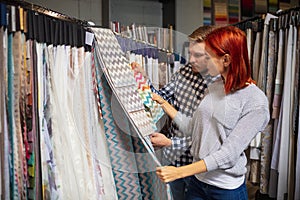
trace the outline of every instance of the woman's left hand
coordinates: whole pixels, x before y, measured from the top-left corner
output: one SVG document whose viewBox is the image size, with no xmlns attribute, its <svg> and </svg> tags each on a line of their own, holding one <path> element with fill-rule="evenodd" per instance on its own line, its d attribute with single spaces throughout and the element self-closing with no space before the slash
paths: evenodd
<svg viewBox="0 0 300 200">
<path fill-rule="evenodd" d="M 162 167 L 157 167 L 156 169 L 156 173 L 161 180 L 162 181 L 166 183 L 173 181 L 177 179 L 182 178 L 180 172 L 179 168 L 172 166 L 164 166 Z"/>
</svg>

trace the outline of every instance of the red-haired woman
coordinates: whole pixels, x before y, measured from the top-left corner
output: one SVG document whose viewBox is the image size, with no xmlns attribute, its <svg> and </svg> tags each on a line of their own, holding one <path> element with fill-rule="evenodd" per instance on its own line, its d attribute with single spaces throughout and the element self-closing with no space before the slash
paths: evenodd
<svg viewBox="0 0 300 200">
<path fill-rule="evenodd" d="M 205 43 L 205 48 L 210 58 L 210 64 L 208 68 L 210 75 L 216 75 L 220 74 L 221 78 L 209 87 L 208 92 L 191 119 L 178 112 L 164 100 L 158 96 L 154 95 L 153 99 L 157 101 L 170 116 L 184 133 L 193 135 L 191 151 L 194 158 L 194 162 L 188 166 L 178 167 L 166 166 L 157 168 L 157 174 L 162 181 L 169 182 L 176 179 L 194 175 L 188 189 L 187 199 L 200 199 L 244 200 L 248 200 L 247 189 L 245 183 L 246 166 L 247 160 L 244 151 L 257 133 L 264 130 L 269 120 L 269 112 L 267 99 L 265 95 L 255 84 L 251 77 L 251 72 L 249 62 L 245 33 L 236 27 L 229 26 L 216 29 L 207 36 Z"/>
</svg>

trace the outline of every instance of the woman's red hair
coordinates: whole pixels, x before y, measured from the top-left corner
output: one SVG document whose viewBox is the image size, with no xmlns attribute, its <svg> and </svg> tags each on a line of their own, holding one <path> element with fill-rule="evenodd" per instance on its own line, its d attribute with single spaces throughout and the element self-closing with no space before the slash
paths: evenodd
<svg viewBox="0 0 300 200">
<path fill-rule="evenodd" d="M 255 82 L 251 78 L 251 71 L 250 64 L 248 56 L 246 35 L 243 31 L 236 27 L 232 26 L 225 26 L 227 27 L 222 27 L 215 30 L 210 33 L 207 37 L 205 41 L 206 46 L 210 48 L 217 56 L 224 56 L 225 54 L 229 54 L 231 58 L 231 62 L 228 71 L 225 84 L 225 93 L 227 94 L 235 91 L 244 87 L 248 84 Z"/>
</svg>

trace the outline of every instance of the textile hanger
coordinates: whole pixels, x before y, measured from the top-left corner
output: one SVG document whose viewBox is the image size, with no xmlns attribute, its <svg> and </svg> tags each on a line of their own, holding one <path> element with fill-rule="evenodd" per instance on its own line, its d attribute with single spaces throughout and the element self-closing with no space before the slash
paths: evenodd
<svg viewBox="0 0 300 200">
<path fill-rule="evenodd" d="M 30 3 L 25 1 L 19 0 L 0 0 L 0 2 L 9 5 L 16 6 L 20 6 L 24 8 L 25 9 L 34 11 L 38 13 L 46 15 L 54 18 L 79 24 L 80 25 L 87 26 L 87 21 L 77 19 L 66 15 L 52 10 L 41 6 Z"/>
<path fill-rule="evenodd" d="M 28 29 L 25 33 L 27 39 L 35 39 L 39 42 L 44 42 L 48 44 L 59 45 L 69 45 L 79 47 L 85 46 L 85 50 L 90 50 L 85 43 L 85 33 L 90 26 L 87 21 L 79 20 L 37 5 L 23 1 L 15 0 L 0 0 L 1 10 L 1 24 L 8 26 L 9 30 L 13 32 L 20 30 L 20 18 L 19 9 L 14 9 L 17 7 L 21 7 L 26 10 L 27 16 L 27 29 Z M 9 17 L 9 23 L 6 23 L 6 19 L 7 7 L 12 9 L 13 15 L 10 12 Z M 10 23 L 12 22 L 18 22 L 16 23 Z M 18 29 L 14 28 L 18 26 Z"/>
</svg>

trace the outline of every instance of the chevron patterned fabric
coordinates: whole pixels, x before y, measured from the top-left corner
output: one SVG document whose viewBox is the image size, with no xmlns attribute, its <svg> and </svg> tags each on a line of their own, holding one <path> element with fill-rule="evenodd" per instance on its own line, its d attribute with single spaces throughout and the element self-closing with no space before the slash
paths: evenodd
<svg viewBox="0 0 300 200">
<path fill-rule="evenodd" d="M 134 86 L 128 86 L 125 88 L 116 88 L 116 92 L 118 96 L 119 96 L 121 101 L 124 105 L 126 109 L 128 112 L 132 112 L 138 110 L 144 110 L 144 106 L 141 100 L 138 95 L 138 93 L 136 89 L 136 85 L 132 85 Z"/>
<path fill-rule="evenodd" d="M 97 41 L 95 44 L 95 60 L 96 74 L 104 125 L 113 173 L 119 199 L 172 199 L 169 186 L 161 182 L 155 174 L 155 169 L 160 164 L 154 153 L 153 148 L 148 136 L 155 131 L 156 127 L 151 118 L 148 117 L 144 107 L 143 102 L 134 86 L 137 87 L 133 72 L 128 66 L 129 65 L 113 33 L 109 29 L 93 28 Z M 114 103 L 114 94 L 117 98 L 117 103 Z M 113 111 L 117 111 L 117 115 L 114 115 Z"/>
<path fill-rule="evenodd" d="M 93 28 L 96 38 L 98 42 L 97 43 L 98 48 L 101 50 L 101 53 L 105 67 L 108 71 L 108 73 L 115 87 L 120 87 L 125 86 L 132 85 L 136 84 L 133 75 L 133 73 L 129 64 L 114 35 L 109 29 L 105 29 Z"/>
<path fill-rule="evenodd" d="M 114 176 L 118 199 L 142 199 L 141 191 L 139 183 L 139 178 L 136 172 L 137 170 L 136 164 L 131 143 L 131 136 L 127 134 L 120 130 L 116 124 L 113 116 L 110 102 L 112 94 L 112 92 L 104 76 L 99 77 L 99 68 L 96 70 L 98 87 L 101 104 L 104 125 L 108 148 L 109 152 L 113 175 Z"/>
<path fill-rule="evenodd" d="M 152 100 L 151 94 L 152 92 L 148 83 L 147 82 L 147 81 L 142 74 L 138 72 L 134 72 L 134 77 L 137 83 L 138 87 L 138 92 L 145 106 L 149 108 L 151 118 L 153 119 L 153 123 L 155 123 L 155 125 L 164 114 L 164 112 L 162 108 L 161 108 L 159 104 Z"/>
</svg>

